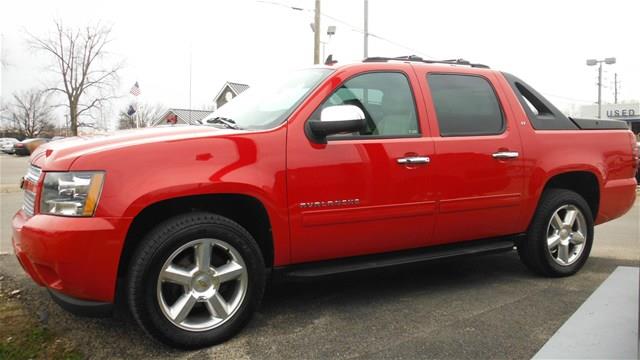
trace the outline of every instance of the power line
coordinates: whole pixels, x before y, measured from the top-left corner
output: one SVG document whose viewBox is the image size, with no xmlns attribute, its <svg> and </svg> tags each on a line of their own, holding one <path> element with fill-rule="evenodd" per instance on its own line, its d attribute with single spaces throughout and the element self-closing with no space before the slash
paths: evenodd
<svg viewBox="0 0 640 360">
<path fill-rule="evenodd" d="M 430 58 L 428 59 L 433 59 L 435 58 L 423 52 L 416 49 L 411 48 L 407 46 L 394 41 L 369 32 L 369 36 L 382 40 L 394 45 L 411 51 L 415 53 L 415 55 L 420 55 L 423 57 Z"/>
<path fill-rule="evenodd" d="M 368 35 L 391 44 L 411 51 L 415 55 L 420 55 L 427 58 L 433 59 L 435 58 L 421 51 L 381 36 L 370 32 L 368 32 Z M 291 5 L 275 1 L 265 0 L 254 0 L 255 2 L 278 6 L 297 11 L 315 12 L 315 10 Z M 346 26 L 353 31 L 363 34 L 366 32 L 359 27 L 351 24 L 345 21 L 325 13 L 320 12 L 321 16 L 334 21 L 338 23 Z"/>
<path fill-rule="evenodd" d="M 545 96 L 549 97 L 553 97 L 576 102 L 580 102 L 592 104 L 595 102 L 591 100 L 578 99 L 564 96 L 547 93 L 541 93 Z"/>
</svg>

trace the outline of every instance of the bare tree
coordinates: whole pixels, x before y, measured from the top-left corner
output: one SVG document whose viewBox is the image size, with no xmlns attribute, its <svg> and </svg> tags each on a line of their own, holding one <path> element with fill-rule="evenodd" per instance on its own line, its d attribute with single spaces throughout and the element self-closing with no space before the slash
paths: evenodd
<svg viewBox="0 0 640 360">
<path fill-rule="evenodd" d="M 16 130 L 26 137 L 36 137 L 45 132 L 53 130 L 53 108 L 49 103 L 49 94 L 43 91 L 33 89 L 22 92 L 13 94 L 13 102 L 11 109 L 13 124 Z"/>
<path fill-rule="evenodd" d="M 115 90 L 118 80 L 118 73 L 122 66 L 121 61 L 112 66 L 106 66 L 108 52 L 107 47 L 111 42 L 111 28 L 100 24 L 81 28 L 73 28 L 65 27 L 60 20 L 55 20 L 55 32 L 47 38 L 39 38 L 30 34 L 30 44 L 36 49 L 42 50 L 51 56 L 54 65 L 50 68 L 60 76 L 58 85 L 47 90 L 64 94 L 68 103 L 64 105 L 69 108 L 69 118 L 72 135 L 77 135 L 78 127 L 85 125 L 78 120 L 83 116 L 91 116 L 91 111 L 99 108 L 104 104 L 115 98 Z"/>
<path fill-rule="evenodd" d="M 2 133 L 2 137 L 3 137 L 7 134 L 10 129 L 10 119 L 7 114 L 9 113 L 8 104 L 4 101 L 4 98 L 0 98 L 0 132 Z"/>
<path fill-rule="evenodd" d="M 140 127 L 149 127 L 168 110 L 163 104 L 142 104 L 138 104 L 137 109 L 132 105 L 127 106 L 124 110 L 120 111 L 119 116 L 119 122 L 118 129 L 126 129 Z M 133 106 L 136 112 L 131 115 L 128 114 L 130 106 Z"/>
</svg>

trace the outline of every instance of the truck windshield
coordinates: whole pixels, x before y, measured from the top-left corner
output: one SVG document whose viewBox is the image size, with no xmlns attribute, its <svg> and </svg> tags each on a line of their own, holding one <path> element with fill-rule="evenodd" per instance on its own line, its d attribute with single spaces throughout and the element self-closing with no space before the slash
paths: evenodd
<svg viewBox="0 0 640 360">
<path fill-rule="evenodd" d="M 206 125 L 253 130 L 262 130 L 272 128 L 282 123 L 302 100 L 323 80 L 334 70 L 322 68 L 312 68 L 292 72 L 276 81 L 272 81 L 250 88 L 205 118 L 202 122 Z"/>
</svg>

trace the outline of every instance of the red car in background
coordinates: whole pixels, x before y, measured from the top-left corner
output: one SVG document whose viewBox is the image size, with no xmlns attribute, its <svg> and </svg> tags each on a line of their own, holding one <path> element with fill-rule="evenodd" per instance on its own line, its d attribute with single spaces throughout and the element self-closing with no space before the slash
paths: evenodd
<svg viewBox="0 0 640 360">
<path fill-rule="evenodd" d="M 20 142 L 14 144 L 14 154 L 16 155 L 27 156 L 33 153 L 33 151 L 41 145 L 49 141 L 48 139 L 42 138 L 33 138 L 31 139 L 26 139 Z"/>
</svg>

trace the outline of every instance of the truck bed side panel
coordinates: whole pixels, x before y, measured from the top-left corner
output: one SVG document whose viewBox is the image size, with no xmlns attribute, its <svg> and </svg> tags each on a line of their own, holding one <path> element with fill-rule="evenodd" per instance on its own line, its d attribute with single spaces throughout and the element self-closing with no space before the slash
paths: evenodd
<svg viewBox="0 0 640 360">
<path fill-rule="evenodd" d="M 635 190 L 636 186 L 634 160 L 631 148 L 629 132 L 624 130 L 534 130 L 521 104 L 514 95 L 508 83 L 503 78 L 501 84 L 502 90 L 509 94 L 509 104 L 518 119 L 523 149 L 525 187 L 523 195 L 524 207 L 520 228 L 525 231 L 533 216 L 540 197 L 548 181 L 557 175 L 569 172 L 582 171 L 592 173 L 598 180 L 600 191 L 599 209 L 596 218 L 596 225 L 619 217 L 631 208 L 635 199 Z"/>
</svg>

